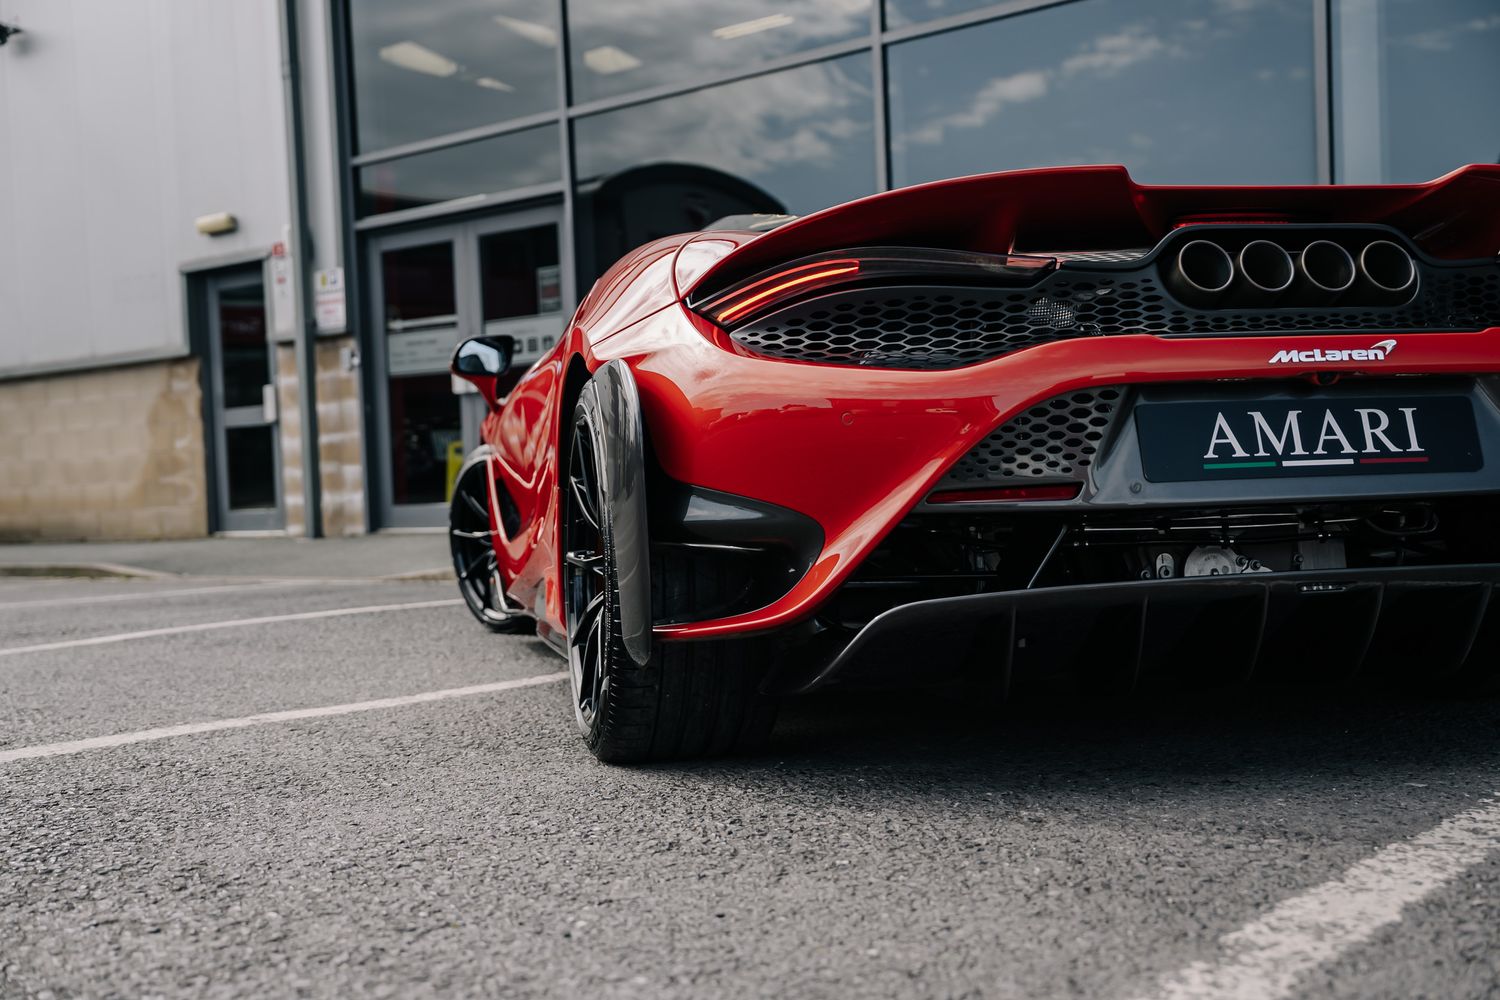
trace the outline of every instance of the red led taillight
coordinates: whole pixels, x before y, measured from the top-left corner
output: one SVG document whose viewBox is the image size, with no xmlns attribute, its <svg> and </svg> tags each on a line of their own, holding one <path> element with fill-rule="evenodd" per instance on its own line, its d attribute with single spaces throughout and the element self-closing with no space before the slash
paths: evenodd
<svg viewBox="0 0 1500 1000">
<path fill-rule="evenodd" d="M 738 290 L 736 295 L 718 308 L 713 317 L 717 323 L 726 323 L 752 310 L 759 304 L 793 290 L 801 290 L 827 283 L 841 276 L 856 274 L 860 268 L 859 260 L 846 259 L 828 261 L 787 269 Z"/>
<path fill-rule="evenodd" d="M 702 293 L 696 290 L 688 297 L 691 308 L 723 328 L 739 325 L 801 299 L 826 293 L 837 288 L 908 284 L 966 287 L 999 285 L 1022 286 L 1032 284 L 1057 265 L 1054 257 L 994 254 L 922 248 L 868 247 L 829 252 L 802 258 L 717 291 Z"/>
</svg>

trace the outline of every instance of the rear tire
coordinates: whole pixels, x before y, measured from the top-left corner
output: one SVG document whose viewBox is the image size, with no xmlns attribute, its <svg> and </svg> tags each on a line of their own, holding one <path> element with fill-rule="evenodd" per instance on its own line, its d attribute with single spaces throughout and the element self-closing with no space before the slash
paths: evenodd
<svg viewBox="0 0 1500 1000">
<path fill-rule="evenodd" d="M 770 664 L 763 641 L 653 642 L 648 663 L 638 666 L 624 649 L 619 626 L 619 577 L 607 481 L 603 412 L 594 383 L 585 386 L 574 414 L 562 490 L 563 593 L 568 633 L 569 674 L 576 722 L 591 752 L 602 762 L 625 763 L 687 758 L 753 751 L 764 745 L 775 722 L 776 702 L 760 690 Z"/>
</svg>

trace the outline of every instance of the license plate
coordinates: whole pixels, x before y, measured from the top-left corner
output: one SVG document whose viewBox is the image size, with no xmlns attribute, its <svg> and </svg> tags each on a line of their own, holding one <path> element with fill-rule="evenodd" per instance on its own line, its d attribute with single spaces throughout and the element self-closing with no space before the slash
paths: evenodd
<svg viewBox="0 0 1500 1000">
<path fill-rule="evenodd" d="M 1467 396 L 1307 399 L 1302 400 L 1141 403 L 1134 409 L 1145 475 L 1151 482 L 1168 482 L 1321 476 L 1471 472 L 1483 465 L 1472 405 Z"/>
</svg>

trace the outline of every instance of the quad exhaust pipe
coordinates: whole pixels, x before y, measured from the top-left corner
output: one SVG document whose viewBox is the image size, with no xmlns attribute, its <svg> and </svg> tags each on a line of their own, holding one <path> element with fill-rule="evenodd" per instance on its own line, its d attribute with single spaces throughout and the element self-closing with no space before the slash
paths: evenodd
<svg viewBox="0 0 1500 1000">
<path fill-rule="evenodd" d="M 1356 256 L 1339 243 L 1316 239 L 1294 254 L 1272 240 L 1259 239 L 1248 242 L 1235 255 L 1214 240 L 1196 239 L 1184 243 L 1166 269 L 1168 284 L 1188 304 L 1251 308 L 1275 305 L 1326 305 L 1347 300 L 1347 304 L 1373 305 L 1403 302 L 1410 298 L 1419 280 L 1415 261 L 1403 247 L 1389 240 L 1374 240 L 1362 248 Z"/>
<path fill-rule="evenodd" d="M 1311 301 L 1322 303 L 1333 303 L 1352 288 L 1357 278 L 1356 263 L 1348 251 L 1338 244 L 1325 240 L 1317 240 L 1307 245 L 1298 258 L 1298 269 L 1300 280 Z"/>
<path fill-rule="evenodd" d="M 1365 282 L 1389 300 L 1405 298 L 1414 288 L 1418 280 L 1415 263 L 1409 254 L 1398 244 L 1384 240 L 1377 240 L 1367 245 L 1359 254 L 1359 270 Z"/>
<path fill-rule="evenodd" d="M 1297 273 L 1291 256 L 1281 245 L 1265 240 L 1256 240 L 1248 243 L 1242 248 L 1237 258 L 1238 269 L 1244 287 L 1240 296 L 1250 304 L 1264 304 L 1275 300 L 1293 284 Z"/>
<path fill-rule="evenodd" d="M 1192 240 L 1182 246 L 1169 273 L 1170 282 L 1174 289 L 1186 301 L 1197 304 L 1206 304 L 1218 298 L 1230 288 L 1235 278 L 1234 262 L 1227 251 L 1219 244 L 1206 240 Z"/>
</svg>

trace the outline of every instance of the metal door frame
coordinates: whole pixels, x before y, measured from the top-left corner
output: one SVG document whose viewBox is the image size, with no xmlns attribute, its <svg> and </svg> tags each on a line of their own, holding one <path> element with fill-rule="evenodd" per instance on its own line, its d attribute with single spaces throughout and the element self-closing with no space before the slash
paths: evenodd
<svg viewBox="0 0 1500 1000">
<path fill-rule="evenodd" d="M 205 411 L 209 418 L 211 472 L 214 478 L 212 521 L 214 530 L 223 532 L 284 530 L 285 524 L 285 503 L 280 435 L 280 412 L 268 423 L 263 418 L 265 405 L 229 408 L 225 405 L 220 298 L 223 290 L 259 283 L 265 320 L 267 369 L 273 399 L 276 391 L 277 367 L 268 293 L 269 285 L 264 265 L 221 270 L 203 276 L 205 335 L 204 356 L 208 369 L 205 381 L 210 397 Z M 235 510 L 230 507 L 227 430 L 234 427 L 261 425 L 271 427 L 273 464 L 272 475 L 275 503 L 272 507 Z"/>
<path fill-rule="evenodd" d="M 483 236 L 552 224 L 557 228 L 563 314 L 570 315 L 576 299 L 571 268 L 571 236 L 564 224 L 563 205 L 555 204 L 373 236 L 366 239 L 364 260 L 368 278 L 368 307 L 363 356 L 369 378 L 372 451 L 371 508 L 377 528 L 437 528 L 447 524 L 447 503 L 395 504 L 390 417 L 390 394 L 383 301 L 384 287 L 381 257 L 386 252 L 446 242 L 453 248 L 456 324 L 459 340 L 478 335 L 483 329 L 480 274 L 479 241 Z M 467 446 L 483 414 L 476 414 L 467 394 L 459 396 L 461 425 Z"/>
</svg>

